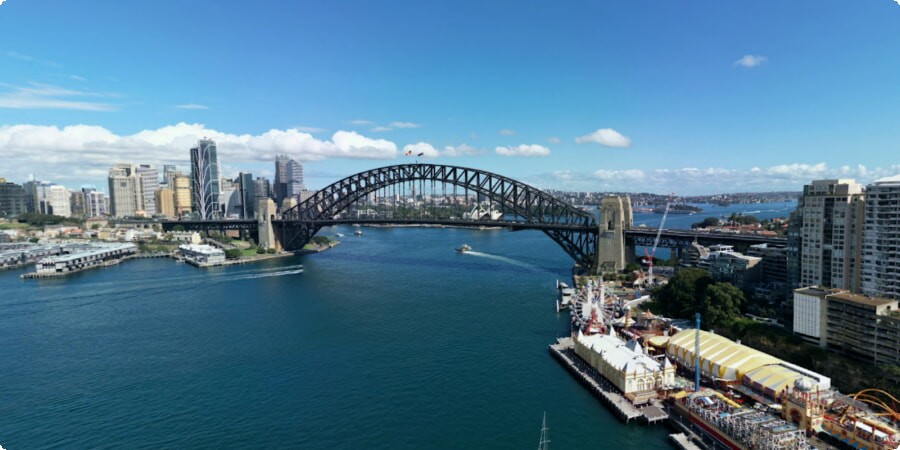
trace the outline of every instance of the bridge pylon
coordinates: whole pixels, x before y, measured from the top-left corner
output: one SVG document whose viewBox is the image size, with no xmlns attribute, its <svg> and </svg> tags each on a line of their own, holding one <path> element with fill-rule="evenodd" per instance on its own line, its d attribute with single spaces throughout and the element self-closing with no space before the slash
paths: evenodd
<svg viewBox="0 0 900 450">
<path fill-rule="evenodd" d="M 626 251 L 624 231 L 633 226 L 633 214 L 629 196 L 607 196 L 600 201 L 600 220 L 598 226 L 598 233 L 593 271 L 599 273 L 617 272 L 623 270 L 628 261 Z"/>
</svg>

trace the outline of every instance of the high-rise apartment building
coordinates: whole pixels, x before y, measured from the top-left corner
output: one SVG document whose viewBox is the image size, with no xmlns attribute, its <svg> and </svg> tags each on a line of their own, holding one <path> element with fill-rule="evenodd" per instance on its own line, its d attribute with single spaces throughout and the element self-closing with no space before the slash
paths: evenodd
<svg viewBox="0 0 900 450">
<path fill-rule="evenodd" d="M 81 191 L 70 191 L 70 209 L 72 217 L 86 217 L 86 212 L 85 197 Z"/>
<path fill-rule="evenodd" d="M 216 145 L 214 141 L 206 139 L 198 140 L 198 145 L 190 149 L 191 169 L 191 180 L 192 208 L 197 214 L 201 220 L 217 218 L 220 214 L 220 177 Z"/>
<path fill-rule="evenodd" d="M 274 194 L 270 180 L 264 177 L 257 177 L 254 181 L 254 194 L 257 199 L 263 198 L 274 198 Z M 256 210 L 255 206 L 253 210 Z"/>
<path fill-rule="evenodd" d="M 860 286 L 862 235 L 862 226 L 865 206 L 863 188 L 852 180 L 832 179 L 830 180 L 816 180 L 804 187 L 803 194 L 799 200 L 795 216 L 799 221 L 799 260 L 800 264 L 799 285 L 846 289 L 855 292 L 859 292 Z"/>
<path fill-rule="evenodd" d="M 17 216 L 28 212 L 28 197 L 23 186 L 11 182 L 7 182 L 4 178 L 0 178 L 0 217 Z"/>
<path fill-rule="evenodd" d="M 140 181 L 141 208 L 147 216 L 153 216 L 156 212 L 155 192 L 159 189 L 159 175 L 157 169 L 150 165 L 142 164 L 136 167 L 137 176 L 139 177 Z"/>
<path fill-rule="evenodd" d="M 85 209 L 85 215 L 88 217 L 100 217 L 108 214 L 106 198 L 104 193 L 98 191 L 92 187 L 84 187 L 81 192 L 84 199 Z"/>
<path fill-rule="evenodd" d="M 35 185 L 35 196 L 37 207 L 36 212 L 44 214 L 50 214 L 65 217 L 71 217 L 71 203 L 70 192 L 67 188 L 55 184 L 42 182 Z"/>
<path fill-rule="evenodd" d="M 108 177 L 110 204 L 110 214 L 115 217 L 122 217 L 135 216 L 138 211 L 143 211 L 141 203 L 142 199 L 141 190 L 141 182 L 134 165 L 126 164 L 116 164 L 110 169 Z"/>
<path fill-rule="evenodd" d="M 157 208 L 157 214 L 170 218 L 175 217 L 175 197 L 174 190 L 166 188 L 160 188 L 155 193 L 155 201 Z"/>
<path fill-rule="evenodd" d="M 862 292 L 868 295 L 900 299 L 900 175 L 882 178 L 867 186 L 863 237 L 862 264 Z"/>
<path fill-rule="evenodd" d="M 297 197 L 303 188 L 303 169 L 301 164 L 285 155 L 277 155 L 276 160 L 276 166 L 275 181 L 274 185 L 276 204 L 281 205 L 285 198 Z"/>
<path fill-rule="evenodd" d="M 173 187 L 172 180 L 175 176 L 182 175 L 178 171 L 176 165 L 163 165 L 163 184 L 165 184 L 167 188 L 172 189 Z"/>
<path fill-rule="evenodd" d="M 172 178 L 172 183 L 174 195 L 174 202 L 175 214 L 180 217 L 191 212 L 191 197 L 190 178 L 183 175 L 179 175 Z"/>
</svg>

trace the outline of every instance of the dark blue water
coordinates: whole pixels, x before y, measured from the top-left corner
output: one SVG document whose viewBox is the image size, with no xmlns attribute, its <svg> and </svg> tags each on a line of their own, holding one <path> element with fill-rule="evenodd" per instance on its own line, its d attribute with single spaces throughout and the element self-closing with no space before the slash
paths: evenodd
<svg viewBox="0 0 900 450">
<path fill-rule="evenodd" d="M 132 261 L 54 281 L 19 280 L 20 271 L 0 272 L 0 443 L 7 449 L 52 448 L 517 448 L 536 446 L 543 412 L 547 412 L 553 449 L 603 448 L 634 449 L 668 448 L 663 427 L 624 426 L 547 354 L 547 345 L 566 331 L 566 317 L 553 312 L 554 280 L 568 278 L 571 260 L 541 232 L 478 231 L 450 229 L 363 229 L 364 236 L 354 237 L 350 228 L 343 228 L 343 243 L 329 252 L 256 264 L 203 270 L 161 259 Z M 452 249 L 466 242 L 477 254 L 457 254 Z"/>
</svg>

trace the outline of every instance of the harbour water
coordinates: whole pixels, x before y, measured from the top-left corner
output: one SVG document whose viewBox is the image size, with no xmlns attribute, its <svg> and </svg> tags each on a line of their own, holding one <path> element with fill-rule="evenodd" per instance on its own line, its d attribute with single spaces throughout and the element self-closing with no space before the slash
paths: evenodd
<svg viewBox="0 0 900 450">
<path fill-rule="evenodd" d="M 539 439 L 542 413 L 546 410 L 552 449 L 598 448 L 639 449 L 669 448 L 664 427 L 625 426 L 548 354 L 547 346 L 567 331 L 567 316 L 554 313 L 555 279 L 568 279 L 572 261 L 541 232 L 411 228 L 370 228 L 357 238 L 348 227 L 322 231 L 345 234 L 340 245 L 323 253 L 238 266 L 202 270 L 165 259 L 135 260 L 57 280 L 20 280 L 21 270 L 0 272 L 0 444 L 7 448 L 410 448 L 529 448 Z M 475 251 L 464 254 L 452 250 L 465 242 Z"/>
</svg>

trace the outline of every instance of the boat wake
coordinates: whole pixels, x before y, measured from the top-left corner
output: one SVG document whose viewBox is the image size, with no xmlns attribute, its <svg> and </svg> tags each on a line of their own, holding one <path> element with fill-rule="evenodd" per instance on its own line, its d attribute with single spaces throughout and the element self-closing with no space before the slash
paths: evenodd
<svg viewBox="0 0 900 450">
<path fill-rule="evenodd" d="M 294 275 L 298 274 L 303 273 L 303 268 L 291 270 L 284 270 L 272 272 L 255 273 L 233 276 L 226 278 L 224 281 L 242 280 L 263 278 L 284 276 L 289 275 Z"/>
<path fill-rule="evenodd" d="M 503 262 L 509 264 L 530 269 L 535 270 L 544 270 L 539 267 L 534 265 L 503 256 L 470 250 L 463 253 L 463 254 L 476 256 L 490 259 Z"/>
</svg>

